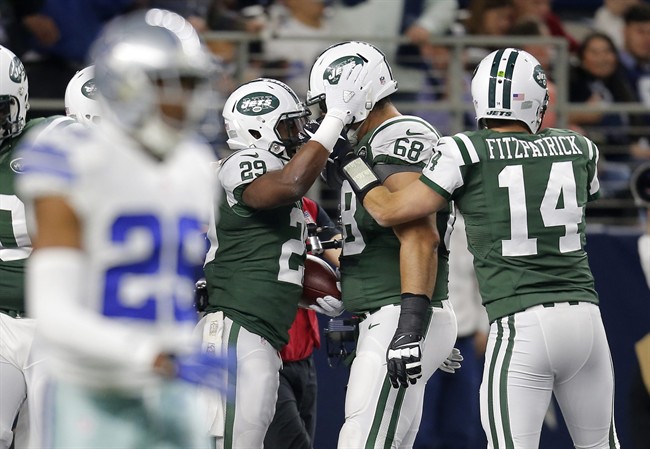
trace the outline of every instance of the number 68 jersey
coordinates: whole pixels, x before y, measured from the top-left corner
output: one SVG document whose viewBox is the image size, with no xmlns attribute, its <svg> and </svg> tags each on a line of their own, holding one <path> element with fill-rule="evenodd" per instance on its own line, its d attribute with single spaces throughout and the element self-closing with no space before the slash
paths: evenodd
<svg viewBox="0 0 650 449">
<path fill-rule="evenodd" d="M 597 175 L 598 148 L 588 139 L 570 130 L 546 129 L 536 134 L 521 132 L 505 133 L 486 130 L 462 133 L 440 139 L 436 152 L 423 171 L 421 180 L 449 201 L 453 200 L 465 218 L 468 247 L 474 257 L 474 264 L 483 301 L 491 321 L 538 304 L 562 301 L 577 301 L 598 302 L 585 250 L 585 207 L 588 202 L 598 197 L 599 185 Z"/>
<path fill-rule="evenodd" d="M 79 299 L 62 305 L 57 313 L 73 315 L 75 324 L 62 327 L 57 341 L 53 343 L 53 360 L 59 373 L 80 382 L 122 386 L 137 385 L 151 377 L 152 351 L 178 353 L 194 349 L 192 333 L 197 317 L 193 304 L 194 283 L 200 272 L 205 251 L 204 227 L 208 224 L 216 178 L 211 163 L 215 157 L 209 147 L 197 141 L 184 140 L 162 161 L 158 161 L 117 130 L 108 134 L 108 122 L 99 129 L 76 128 L 24 144 L 20 150 L 24 170 L 17 178 L 17 189 L 29 209 L 36 198 L 62 196 L 73 209 L 81 225 L 81 241 L 85 270 Z"/>
</svg>

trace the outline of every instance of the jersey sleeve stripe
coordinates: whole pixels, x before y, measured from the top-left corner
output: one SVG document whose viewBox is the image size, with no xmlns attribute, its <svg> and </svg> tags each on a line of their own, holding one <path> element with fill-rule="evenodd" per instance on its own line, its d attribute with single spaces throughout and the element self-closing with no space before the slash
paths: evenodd
<svg viewBox="0 0 650 449">
<path fill-rule="evenodd" d="M 465 145 L 465 148 L 469 155 L 470 159 L 472 163 L 478 163 L 479 161 L 479 157 L 475 147 L 468 136 L 462 133 L 456 135 L 462 140 Z"/>
<path fill-rule="evenodd" d="M 590 161 L 593 157 L 593 146 L 590 140 L 589 139 L 585 139 L 588 149 L 588 157 Z"/>
<path fill-rule="evenodd" d="M 425 184 L 433 190 L 435 191 L 448 201 L 452 200 L 451 199 L 451 194 L 434 182 L 424 175 L 421 175 L 419 179 Z"/>
<path fill-rule="evenodd" d="M 402 159 L 393 157 L 389 155 L 381 155 L 374 158 L 373 164 L 402 165 L 416 166 L 417 167 L 422 168 L 426 165 L 426 161 L 415 162 L 413 163 L 405 161 Z"/>
<path fill-rule="evenodd" d="M 471 165 L 471 158 L 468 151 L 464 141 L 457 135 L 452 137 L 453 141 L 455 142 L 460 154 L 462 157 L 462 164 L 458 164 L 461 165 Z"/>
<path fill-rule="evenodd" d="M 40 145 L 29 148 L 23 155 L 24 159 L 23 164 L 23 173 L 44 173 L 64 178 L 69 180 L 74 178 L 67 155 L 67 154 L 54 147 L 47 145 Z"/>
</svg>

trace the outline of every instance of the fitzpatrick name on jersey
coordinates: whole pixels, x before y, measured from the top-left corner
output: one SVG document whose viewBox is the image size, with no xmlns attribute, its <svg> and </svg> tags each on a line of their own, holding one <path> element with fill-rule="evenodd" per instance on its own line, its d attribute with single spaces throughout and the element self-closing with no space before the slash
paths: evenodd
<svg viewBox="0 0 650 449">
<path fill-rule="evenodd" d="M 578 155 L 583 155 L 583 150 L 577 144 L 578 135 L 549 136 L 534 138 L 529 141 L 510 136 L 484 139 L 487 145 L 488 155 L 490 159 L 515 159 Z"/>
</svg>

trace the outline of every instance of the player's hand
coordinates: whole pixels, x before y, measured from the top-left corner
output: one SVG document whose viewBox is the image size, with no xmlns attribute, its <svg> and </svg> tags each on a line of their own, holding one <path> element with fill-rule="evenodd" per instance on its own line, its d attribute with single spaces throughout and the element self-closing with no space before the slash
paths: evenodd
<svg viewBox="0 0 650 449">
<path fill-rule="evenodd" d="M 341 120 L 345 126 L 361 118 L 354 115 L 364 110 L 366 106 L 370 82 L 365 82 L 367 71 L 362 64 L 357 64 L 351 62 L 338 69 L 341 73 L 324 83 L 325 99 L 327 110 L 327 114 L 335 117 Z"/>
<path fill-rule="evenodd" d="M 321 179 L 327 183 L 330 188 L 337 190 L 341 188 L 343 179 L 341 173 L 341 166 L 348 156 L 354 154 L 354 150 L 347 138 L 345 134 L 345 130 L 342 130 L 333 148 L 332 152 L 329 156 L 325 167 L 321 173 Z M 322 119 L 318 119 L 307 123 L 304 128 L 305 141 L 309 140 L 318 129 Z"/>
<path fill-rule="evenodd" d="M 330 295 L 326 295 L 326 296 L 316 299 L 317 304 L 310 305 L 308 308 L 322 314 L 332 317 L 336 317 L 340 315 L 345 309 L 342 301 Z"/>
<path fill-rule="evenodd" d="M 404 387 L 408 387 L 409 383 L 414 384 L 422 375 L 421 358 L 422 350 L 421 346 L 422 336 L 414 333 L 404 334 L 397 334 L 396 332 L 389 346 L 387 353 L 387 369 L 389 378 L 394 388 Z"/>
<path fill-rule="evenodd" d="M 195 284 L 194 295 L 194 303 L 195 307 L 198 312 L 203 312 L 207 308 L 208 304 L 209 297 L 207 289 L 207 283 L 204 277 L 198 280 Z"/>
<path fill-rule="evenodd" d="M 440 365 L 439 370 L 452 374 L 456 373 L 456 370 L 461 368 L 461 363 L 464 359 L 459 349 L 453 347 L 452 351 L 445 361 Z"/>
<path fill-rule="evenodd" d="M 173 359 L 175 366 L 175 377 L 189 383 L 202 386 L 225 392 L 228 366 L 227 358 L 214 355 L 214 354 L 201 351 L 193 354 L 178 356 Z"/>
<path fill-rule="evenodd" d="M 409 383 L 415 384 L 422 375 L 422 349 L 424 322 L 431 300 L 426 296 L 421 294 L 401 293 L 400 314 L 395 333 L 388 347 L 386 356 L 387 360 L 387 372 L 393 388 L 408 387 Z"/>
</svg>

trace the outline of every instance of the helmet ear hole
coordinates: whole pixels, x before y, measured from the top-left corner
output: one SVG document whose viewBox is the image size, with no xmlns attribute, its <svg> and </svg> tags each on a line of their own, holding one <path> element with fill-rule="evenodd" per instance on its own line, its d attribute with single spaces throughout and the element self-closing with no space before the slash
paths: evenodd
<svg viewBox="0 0 650 449">
<path fill-rule="evenodd" d="M 248 131 L 249 133 L 254 139 L 259 140 L 262 136 L 260 132 L 256 130 L 253 129 L 249 129 Z"/>
</svg>

